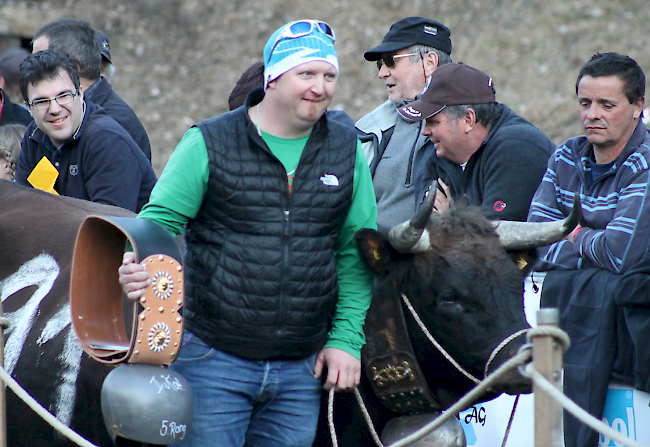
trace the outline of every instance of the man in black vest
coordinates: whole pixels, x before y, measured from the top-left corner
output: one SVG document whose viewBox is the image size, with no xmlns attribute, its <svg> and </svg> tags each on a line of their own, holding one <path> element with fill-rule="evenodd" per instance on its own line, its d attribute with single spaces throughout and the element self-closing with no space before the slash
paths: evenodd
<svg viewBox="0 0 650 447">
<path fill-rule="evenodd" d="M 376 204 L 369 170 L 354 130 L 325 116 L 336 88 L 338 66 L 332 29 L 325 22 L 302 20 L 284 25 L 271 36 L 264 49 L 264 88 L 250 92 L 243 107 L 202 122 L 190 129 L 174 151 L 148 204 L 138 216 L 155 221 L 176 234 L 185 229 L 185 333 L 181 353 L 172 367 L 190 381 L 195 393 L 194 421 L 186 444 L 192 446 L 311 446 L 315 435 L 322 389 L 350 390 L 360 382 L 360 349 L 364 343 L 363 324 L 371 297 L 372 277 L 360 262 L 353 236 L 360 228 L 375 228 Z M 124 292 L 132 299 L 140 298 L 150 275 L 134 258 L 133 253 L 126 253 L 119 273 Z"/>
<path fill-rule="evenodd" d="M 135 113 L 125 101 L 114 92 L 110 83 L 104 78 L 100 76 L 102 56 L 102 48 L 95 30 L 85 21 L 74 19 L 64 18 L 43 26 L 35 35 L 32 42 L 34 52 L 50 49 L 61 51 L 66 53 L 74 60 L 78 67 L 81 84 L 86 99 L 103 108 L 109 116 L 119 123 L 131 136 L 148 159 L 151 160 L 151 149 L 149 139 L 145 129 Z"/>
</svg>

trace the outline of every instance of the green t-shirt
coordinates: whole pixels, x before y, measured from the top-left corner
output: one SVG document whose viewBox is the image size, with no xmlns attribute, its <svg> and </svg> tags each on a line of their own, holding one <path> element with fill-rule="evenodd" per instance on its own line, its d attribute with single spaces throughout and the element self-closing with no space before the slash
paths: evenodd
<svg viewBox="0 0 650 447">
<path fill-rule="evenodd" d="M 339 299 L 326 346 L 340 349 L 359 358 L 361 348 L 365 342 L 363 326 L 372 295 L 373 278 L 369 271 L 362 263 L 354 242 L 354 234 L 361 228 L 376 228 L 377 208 L 371 176 L 358 140 L 353 185 L 352 204 L 334 246 L 336 259 L 339 290 Z M 187 132 L 174 151 L 153 190 L 150 199 L 138 216 L 157 222 L 174 234 L 180 234 L 187 223 L 197 215 L 207 189 L 209 173 L 207 149 L 201 131 L 194 127 Z M 289 173 L 297 167 L 304 147 L 308 138 L 285 140 L 262 133 L 264 140 Z"/>
</svg>

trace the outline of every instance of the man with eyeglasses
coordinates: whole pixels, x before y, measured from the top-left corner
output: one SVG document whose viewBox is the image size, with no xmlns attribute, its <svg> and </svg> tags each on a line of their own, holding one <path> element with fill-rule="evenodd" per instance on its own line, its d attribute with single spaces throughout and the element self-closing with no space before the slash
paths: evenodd
<svg viewBox="0 0 650 447">
<path fill-rule="evenodd" d="M 76 64 L 64 53 L 52 50 L 47 50 L 29 55 L 21 65 L 20 91 L 27 107 L 34 120 L 25 133 L 17 167 L 16 180 L 19 184 L 35 187 L 53 193 L 121 207 L 137 213 L 147 201 L 157 179 L 150 163 L 127 132 L 100 107 L 84 100 L 84 92 L 79 80 Z"/>
<path fill-rule="evenodd" d="M 128 132 L 147 158 L 151 161 L 151 146 L 146 130 L 133 110 L 113 89 L 107 79 L 101 76 L 103 54 L 107 53 L 99 34 L 88 22 L 82 20 L 69 18 L 63 18 L 45 25 L 35 33 L 32 43 L 33 52 L 51 49 L 67 53 L 77 65 L 81 84 L 86 99 L 103 108 L 109 116 L 115 120 Z"/>
<path fill-rule="evenodd" d="M 185 229 L 185 335 L 178 359 L 170 366 L 189 381 L 194 391 L 194 418 L 186 445 L 197 447 L 220 446 L 311 446 L 315 436 L 322 389 L 350 390 L 359 383 L 361 371 L 360 350 L 365 341 L 363 327 L 371 297 L 372 277 L 361 262 L 353 237 L 360 228 L 375 228 L 376 204 L 370 175 L 355 129 L 330 119 L 325 113 L 337 88 L 338 65 L 332 29 L 325 22 L 302 20 L 280 27 L 264 46 L 264 86 L 249 93 L 244 105 L 226 114 L 203 121 L 189 130 L 176 148 L 140 217 L 156 221 L 176 235 Z M 119 273 L 121 286 L 129 298 L 138 300 L 150 277 L 142 265 L 135 263 L 133 253 L 126 253 Z"/>
<path fill-rule="evenodd" d="M 392 227 L 410 219 L 415 209 L 416 203 L 414 195 L 414 166 L 433 152 L 425 136 L 421 135 L 421 124 L 403 121 L 396 109 L 411 102 L 426 89 L 430 76 L 438 67 L 452 62 L 451 56 L 452 48 L 449 29 L 437 21 L 420 17 L 408 17 L 393 24 L 381 43 L 364 54 L 365 60 L 377 63 L 379 79 L 385 84 L 388 94 L 387 101 L 359 120 L 356 124 L 371 171 L 378 207 L 378 230 L 387 234 Z"/>
</svg>

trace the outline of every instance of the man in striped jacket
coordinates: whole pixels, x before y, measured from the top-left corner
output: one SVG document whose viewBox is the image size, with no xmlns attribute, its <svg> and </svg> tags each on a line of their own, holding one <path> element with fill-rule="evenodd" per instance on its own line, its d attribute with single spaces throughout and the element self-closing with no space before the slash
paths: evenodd
<svg viewBox="0 0 650 447">
<path fill-rule="evenodd" d="M 645 76 L 638 64 L 629 57 L 614 53 L 599 53 L 583 66 L 576 84 L 579 115 L 585 134 L 568 140 L 559 146 L 549 161 L 547 171 L 533 199 L 528 220 L 537 222 L 562 219 L 571 209 L 575 194 L 579 193 L 582 204 L 583 218 L 580 226 L 563 240 L 548 247 L 542 254 L 545 265 L 539 269 L 572 269 L 590 267 L 600 267 L 616 273 L 622 273 L 637 262 L 647 250 L 650 237 L 650 203 L 647 196 L 650 177 L 650 137 L 642 118 L 644 102 Z"/>
<path fill-rule="evenodd" d="M 564 240 L 548 246 L 540 252 L 541 262 L 537 269 L 547 271 L 542 290 L 541 306 L 557 308 L 560 312 L 560 326 L 571 338 L 571 348 L 564 354 L 564 393 L 598 419 L 602 418 L 610 380 L 650 392 L 650 351 L 647 346 L 650 312 L 647 304 L 650 285 L 647 254 L 650 241 L 650 202 L 648 195 L 650 176 L 650 136 L 643 120 L 645 77 L 639 65 L 629 57 L 615 53 L 595 54 L 581 69 L 576 84 L 579 116 L 585 135 L 569 139 L 557 147 L 531 205 L 528 221 L 558 220 L 568 214 L 577 193 L 582 203 L 582 221 Z M 564 425 L 564 442 L 567 447 L 598 446 L 598 434 L 565 412 Z"/>
</svg>

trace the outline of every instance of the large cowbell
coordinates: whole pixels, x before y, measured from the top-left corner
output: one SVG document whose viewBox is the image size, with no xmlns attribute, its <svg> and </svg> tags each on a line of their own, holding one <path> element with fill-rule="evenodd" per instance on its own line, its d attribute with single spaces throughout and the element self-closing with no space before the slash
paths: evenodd
<svg viewBox="0 0 650 447">
<path fill-rule="evenodd" d="M 101 406 L 105 424 L 114 443 L 118 446 L 133 444 L 125 440 L 157 445 L 175 445 L 184 442 L 188 435 L 193 413 L 193 397 L 191 388 L 186 379 L 176 372 L 165 367 L 140 364 L 124 364 L 111 371 L 107 376 L 103 384 L 101 394 Z"/>
</svg>

